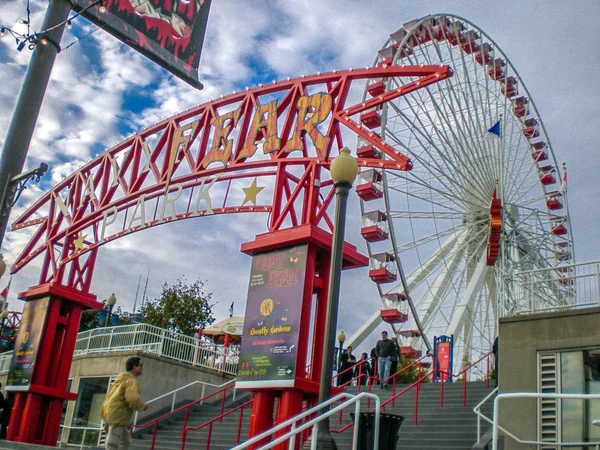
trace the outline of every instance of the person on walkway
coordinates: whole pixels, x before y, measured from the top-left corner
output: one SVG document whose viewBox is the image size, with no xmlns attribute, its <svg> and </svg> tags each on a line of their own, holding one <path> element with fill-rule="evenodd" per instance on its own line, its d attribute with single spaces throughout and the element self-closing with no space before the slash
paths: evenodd
<svg viewBox="0 0 600 450">
<path fill-rule="evenodd" d="M 126 372 L 120 373 L 110 388 L 100 410 L 100 416 L 105 423 L 104 430 L 107 434 L 106 443 L 106 448 L 110 450 L 128 450 L 131 445 L 130 427 L 132 423 L 133 411 L 143 411 L 148 409 L 148 404 L 140 400 L 140 390 L 139 383 L 137 378 L 143 374 L 143 365 L 139 357 L 131 357 L 126 362 Z"/>
<path fill-rule="evenodd" d="M 396 346 L 392 340 L 388 339 L 388 335 L 386 331 L 381 331 L 381 339 L 377 341 L 376 347 L 375 347 L 378 360 L 378 367 L 379 377 L 381 380 L 381 388 L 386 390 L 392 362 L 391 358 L 396 349 Z"/>
<path fill-rule="evenodd" d="M 357 384 L 363 385 L 367 385 L 368 380 L 371 375 L 371 366 L 368 360 L 368 355 L 366 352 L 362 352 L 361 359 L 357 362 L 359 363 L 354 370 L 354 377 L 357 378 L 358 382 Z"/>
<path fill-rule="evenodd" d="M 495 373 L 496 387 L 498 387 L 499 373 L 499 365 L 498 360 L 499 362 L 498 355 L 498 337 L 497 335 L 492 346 L 492 350 L 494 357 L 494 367 Z"/>
<path fill-rule="evenodd" d="M 398 370 L 398 366 L 402 361 L 401 350 L 396 337 L 391 337 L 391 340 L 394 342 L 395 346 L 395 352 L 392 354 L 391 359 L 392 363 L 391 364 L 390 375 L 395 375 Z"/>
<path fill-rule="evenodd" d="M 338 378 L 338 386 L 344 385 L 352 380 L 353 376 L 353 370 L 348 370 L 356 363 L 356 359 L 352 352 L 353 348 L 350 345 L 342 354 L 340 358 L 340 362 L 339 373 L 341 374 Z"/>
</svg>

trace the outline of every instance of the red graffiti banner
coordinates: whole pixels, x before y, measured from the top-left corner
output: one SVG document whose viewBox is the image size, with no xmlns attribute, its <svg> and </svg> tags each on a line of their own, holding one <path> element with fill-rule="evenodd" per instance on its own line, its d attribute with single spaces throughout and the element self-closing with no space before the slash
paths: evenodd
<svg viewBox="0 0 600 450">
<path fill-rule="evenodd" d="M 97 0 L 71 0 L 74 9 L 87 19 L 141 53 L 196 88 L 203 89 L 198 79 L 198 67 L 207 24 L 211 0 L 105 0 L 99 4 Z"/>
</svg>

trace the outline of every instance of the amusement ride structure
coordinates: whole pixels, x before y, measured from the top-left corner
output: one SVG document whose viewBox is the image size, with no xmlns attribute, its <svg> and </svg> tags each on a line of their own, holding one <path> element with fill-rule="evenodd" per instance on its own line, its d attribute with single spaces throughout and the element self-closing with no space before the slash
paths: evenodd
<svg viewBox="0 0 600 450">
<path fill-rule="evenodd" d="M 404 355 L 421 354 L 420 336 L 454 335 L 458 361 L 464 364 L 489 350 L 494 340 L 498 318 L 517 314 L 529 305 L 519 304 L 519 292 L 532 288 L 515 277 L 516 272 L 555 267 L 555 279 L 535 286 L 541 307 L 567 305 L 575 301 L 574 288 L 563 275 L 574 258 L 566 195 L 566 173 L 557 163 L 547 134 L 533 100 L 512 64 L 496 43 L 480 29 L 465 19 L 450 15 L 436 15 L 409 22 L 390 36 L 376 56 L 373 67 L 446 64 L 453 70 L 453 77 L 387 103 L 373 113 L 369 126 L 411 159 L 412 171 L 364 170 L 356 184 L 363 214 L 362 233 L 366 240 L 371 260 L 371 278 L 377 283 L 383 306 L 348 342 L 348 346 L 359 342 L 384 320 L 391 323 L 404 337 Z M 365 99 L 400 87 L 397 79 L 371 79 L 363 91 Z M 357 154 L 385 158 L 379 152 L 359 137 Z"/>
<path fill-rule="evenodd" d="M 379 288 L 382 306 L 347 343 L 352 346 L 366 337 L 383 320 L 392 324 L 402 339 L 404 355 L 416 356 L 429 347 L 434 335 L 454 335 L 459 362 L 465 363 L 491 348 L 499 317 L 518 313 L 521 306 L 513 301 L 517 292 L 529 288 L 514 277 L 519 270 L 556 267 L 556 276 L 539 295 L 540 301 L 555 306 L 573 301 L 572 285 L 562 283 L 561 266 L 573 260 L 573 250 L 563 177 L 533 100 L 507 57 L 486 34 L 463 18 L 440 14 L 407 23 L 387 39 L 371 67 L 304 76 L 232 93 L 175 115 L 137 133 L 98 156 L 52 188 L 14 222 L 12 230 L 32 228 L 31 239 L 10 270 L 15 274 L 36 257 L 43 258 L 39 284 L 24 295 L 30 299 L 48 295 L 60 302 L 46 322 L 59 328 L 45 351 L 66 357 L 74 342 L 80 309 L 99 305 L 89 291 L 100 246 L 126 235 L 170 222 L 216 214 L 251 212 L 268 214 L 267 232 L 241 248 L 249 254 L 307 242 L 309 255 L 305 296 L 307 312 L 314 292 L 319 312 L 325 297 L 333 223 L 328 210 L 336 194 L 328 167 L 344 144 L 354 147 L 360 171 L 355 187 L 361 200 L 362 234 L 367 243 L 369 259 L 346 243 L 343 265 L 348 268 L 369 264 L 369 275 Z M 53 401 L 71 398 L 64 392 L 68 373 L 50 376 L 52 365 L 41 363 L 35 389 L 18 397 L 15 410 L 28 412 L 36 405 L 52 414 L 59 410 Z M 312 373 L 300 374 L 303 389 L 313 392 L 320 366 L 313 353 L 321 344 L 322 324 L 314 324 L 314 337 L 301 344 L 299 367 L 312 367 Z M 53 442 L 50 434 L 39 442 Z M 303 318 L 303 330 L 311 319 Z"/>
</svg>

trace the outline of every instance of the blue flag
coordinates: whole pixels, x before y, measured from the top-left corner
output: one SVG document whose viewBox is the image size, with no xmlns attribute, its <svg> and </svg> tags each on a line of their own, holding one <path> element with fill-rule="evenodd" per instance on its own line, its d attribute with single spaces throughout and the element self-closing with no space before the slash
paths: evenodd
<svg viewBox="0 0 600 450">
<path fill-rule="evenodd" d="M 488 129 L 488 132 L 495 135 L 499 137 L 501 137 L 501 120 L 498 120 L 492 127 Z"/>
<path fill-rule="evenodd" d="M 234 306 L 234 302 L 232 302 L 229 309 L 229 314 L 231 318 L 233 316 Z"/>
</svg>

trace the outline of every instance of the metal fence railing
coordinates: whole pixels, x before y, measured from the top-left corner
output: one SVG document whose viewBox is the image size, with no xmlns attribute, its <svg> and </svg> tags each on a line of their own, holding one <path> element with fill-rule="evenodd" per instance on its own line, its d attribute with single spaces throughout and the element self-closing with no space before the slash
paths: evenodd
<svg viewBox="0 0 600 450">
<path fill-rule="evenodd" d="M 500 316 L 507 316 L 566 310 L 600 306 L 600 261 L 588 262 L 527 271 L 516 272 L 507 300 L 506 304 L 511 305 L 507 311 L 500 311 Z"/>
<path fill-rule="evenodd" d="M 132 324 L 122 326 L 98 328 L 79 333 L 74 353 L 75 356 L 97 353 L 107 353 L 139 350 L 195 366 L 200 366 L 236 376 L 239 359 L 239 346 L 226 347 L 208 342 L 147 324 Z M 8 370 L 11 362 L 13 352 L 6 352 L 0 355 L 0 371 Z"/>
</svg>

